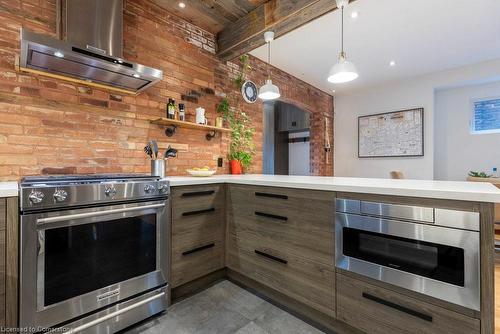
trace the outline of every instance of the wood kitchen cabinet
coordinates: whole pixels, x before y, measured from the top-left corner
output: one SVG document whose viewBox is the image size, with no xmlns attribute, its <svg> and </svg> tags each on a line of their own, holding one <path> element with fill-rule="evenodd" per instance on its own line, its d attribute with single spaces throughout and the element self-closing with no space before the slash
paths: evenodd
<svg viewBox="0 0 500 334">
<path fill-rule="evenodd" d="M 228 189 L 228 202 L 227 263 L 228 268 L 293 298 L 325 314 L 335 315 L 335 281 L 334 254 L 334 193 L 279 188 L 230 185 Z"/>
<path fill-rule="evenodd" d="M 337 273 L 337 313 L 338 319 L 369 334 L 400 334 L 409 333 L 429 334 L 444 333 L 469 334 L 480 333 L 480 320 L 466 316 L 462 314 L 377 286 Z"/>
<path fill-rule="evenodd" d="M 310 128 L 310 114 L 292 105 L 281 102 L 276 104 L 278 119 L 277 117 L 278 131 L 282 132 L 287 131 L 295 131 L 306 130 Z"/>
<path fill-rule="evenodd" d="M 196 186 L 176 187 L 172 188 L 172 231 L 171 286 L 174 288 L 208 274 L 224 267 L 224 236 L 225 226 L 224 221 L 225 187 L 218 185 L 209 185 L 205 186 Z"/>
<path fill-rule="evenodd" d="M 18 228 L 18 200 L 16 196 L 9 198 L 0 198 L 0 327 L 17 327 L 18 323 L 17 293 L 18 285 Z"/>
</svg>

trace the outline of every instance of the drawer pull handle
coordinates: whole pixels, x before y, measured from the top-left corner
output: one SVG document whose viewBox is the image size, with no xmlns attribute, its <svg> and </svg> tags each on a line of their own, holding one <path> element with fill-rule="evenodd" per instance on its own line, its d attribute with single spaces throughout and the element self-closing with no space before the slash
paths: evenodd
<svg viewBox="0 0 500 334">
<path fill-rule="evenodd" d="M 258 255 L 262 256 L 275 261 L 283 264 L 287 264 L 288 262 L 288 261 L 272 255 L 256 250 L 253 251 Z"/>
<path fill-rule="evenodd" d="M 182 213 L 182 216 L 190 216 L 195 215 L 208 213 L 216 211 L 215 210 L 215 208 L 211 208 L 207 209 L 199 210 L 195 211 L 191 211 Z"/>
<path fill-rule="evenodd" d="M 433 317 L 415 310 L 402 306 L 386 300 L 380 298 L 367 293 L 362 293 L 362 297 L 380 304 L 394 309 L 429 322 L 433 322 Z"/>
<path fill-rule="evenodd" d="M 209 244 L 195 248 L 194 249 L 183 252 L 182 255 L 188 255 L 197 252 L 207 249 L 212 248 L 215 246 L 215 243 L 211 243 Z"/>
<path fill-rule="evenodd" d="M 255 192 L 255 196 L 260 197 L 264 197 L 275 198 L 288 200 L 288 196 L 287 195 L 275 194 L 269 193 Z"/>
<path fill-rule="evenodd" d="M 257 211 L 255 211 L 254 214 L 258 216 L 274 219 L 285 221 L 289 220 L 288 219 L 287 217 L 283 216 L 276 215 L 272 214 L 265 213 Z"/>
<path fill-rule="evenodd" d="M 184 193 L 180 196 L 183 197 L 191 197 L 206 196 L 211 195 L 215 193 L 215 190 L 210 190 L 208 191 L 202 191 L 192 192 Z"/>
</svg>

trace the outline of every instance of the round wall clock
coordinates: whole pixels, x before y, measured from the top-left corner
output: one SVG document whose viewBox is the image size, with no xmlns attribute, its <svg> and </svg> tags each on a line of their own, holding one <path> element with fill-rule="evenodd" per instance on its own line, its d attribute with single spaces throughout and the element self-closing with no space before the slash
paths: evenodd
<svg viewBox="0 0 500 334">
<path fill-rule="evenodd" d="M 252 103 L 256 102 L 258 95 L 258 90 L 255 84 L 251 81 L 245 81 L 242 86 L 241 91 L 242 95 L 244 99 L 247 103 Z"/>
</svg>

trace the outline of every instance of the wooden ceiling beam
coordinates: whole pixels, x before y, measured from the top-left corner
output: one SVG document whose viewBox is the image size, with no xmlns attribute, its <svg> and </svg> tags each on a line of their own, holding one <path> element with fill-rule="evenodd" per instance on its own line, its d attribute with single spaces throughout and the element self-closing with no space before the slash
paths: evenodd
<svg viewBox="0 0 500 334">
<path fill-rule="evenodd" d="M 259 6 L 237 21 L 226 26 L 217 34 L 218 48 L 217 54 L 221 60 L 231 60 L 260 46 L 265 44 L 263 33 L 268 30 L 275 31 L 275 38 L 279 37 L 315 19 L 336 9 L 336 4 L 334 0 L 270 0 Z"/>
</svg>

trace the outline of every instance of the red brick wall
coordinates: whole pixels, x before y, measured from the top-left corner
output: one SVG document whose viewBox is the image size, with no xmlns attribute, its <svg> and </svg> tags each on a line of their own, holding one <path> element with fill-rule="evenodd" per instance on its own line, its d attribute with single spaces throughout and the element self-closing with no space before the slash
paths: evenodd
<svg viewBox="0 0 500 334">
<path fill-rule="evenodd" d="M 205 132 L 178 128 L 176 136 L 168 138 L 164 134 L 164 128 L 149 123 L 149 119 L 165 115 L 166 100 L 171 96 L 177 103 L 184 101 L 187 108 L 187 120 L 193 120 L 196 106 L 205 106 L 209 120 L 213 125 L 216 105 L 220 100 L 220 94 L 234 90 L 233 82 L 238 70 L 237 64 L 220 62 L 214 54 L 215 36 L 184 21 L 146 0 L 125 0 L 124 23 L 124 55 L 127 59 L 164 70 L 164 81 L 137 96 L 122 95 L 57 80 L 16 72 L 14 68 L 15 55 L 19 53 L 19 31 L 21 27 L 55 36 L 56 25 L 55 0 L 0 0 L 0 180 L 17 179 L 22 175 L 41 174 L 51 167 L 67 167 L 68 171 L 83 173 L 106 172 L 149 172 L 150 166 L 142 150 L 148 140 L 156 139 L 164 150 L 169 144 L 179 149 L 178 159 L 168 160 L 170 175 L 185 174 L 185 168 L 196 166 L 216 167 L 216 159 L 227 155 L 229 136 L 225 134 L 210 141 L 205 141 Z M 324 117 L 333 118 L 333 97 L 277 69 L 272 68 L 273 80 L 280 87 L 284 101 L 295 104 L 312 113 L 311 150 L 311 169 L 314 175 L 333 175 L 332 152 L 329 159 L 331 165 L 325 166 L 324 137 Z M 251 105 L 242 102 L 243 110 L 251 116 L 256 128 L 255 141 L 258 153 L 250 172 L 259 173 L 262 168 L 262 101 Z M 266 64 L 252 57 L 251 64 L 254 69 L 248 77 L 259 85 L 264 82 Z M 333 145 L 333 124 L 330 120 L 330 139 Z M 217 172 L 228 173 L 226 165 Z"/>
</svg>

